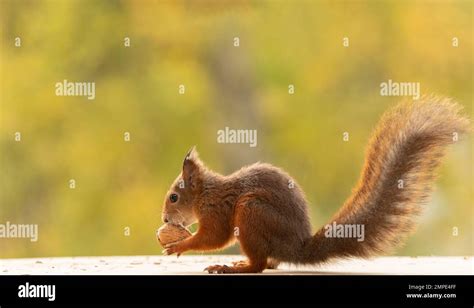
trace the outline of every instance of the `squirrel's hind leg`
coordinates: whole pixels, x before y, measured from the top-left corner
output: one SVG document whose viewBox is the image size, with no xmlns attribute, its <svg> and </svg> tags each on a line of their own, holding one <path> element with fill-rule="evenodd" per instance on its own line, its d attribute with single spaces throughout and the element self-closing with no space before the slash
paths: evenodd
<svg viewBox="0 0 474 308">
<path fill-rule="evenodd" d="M 248 262 L 240 262 L 234 266 L 218 265 L 207 267 L 205 270 L 211 273 L 259 273 L 266 269 L 268 265 L 269 250 L 270 248 L 265 238 L 267 234 L 258 226 L 264 222 L 267 214 L 265 210 L 265 203 L 260 200 L 258 194 L 254 193 L 250 193 L 240 197 L 236 204 L 234 218 L 235 227 L 238 232 L 235 236 L 240 243 L 241 248 L 243 252 L 248 258 Z"/>
<path fill-rule="evenodd" d="M 260 273 L 268 267 L 267 258 L 264 254 L 262 250 L 255 246 L 251 246 L 251 250 L 241 239 L 241 245 L 242 249 L 249 259 L 244 261 L 234 262 L 234 266 L 220 265 L 214 265 L 208 267 L 204 270 L 210 273 L 216 273 L 220 274 L 225 273 Z"/>
<path fill-rule="evenodd" d="M 247 260 L 238 260 L 240 261 L 235 261 L 231 263 L 233 265 L 231 266 L 238 267 L 247 266 L 249 263 L 249 261 Z"/>
<path fill-rule="evenodd" d="M 266 269 L 277 269 L 280 263 L 280 261 L 270 258 L 269 257 L 267 261 L 267 265 Z M 241 261 L 236 261 L 232 262 L 232 265 L 235 267 L 241 267 L 250 265 L 248 260 L 239 260 Z"/>
<path fill-rule="evenodd" d="M 228 274 L 235 273 L 260 273 L 266 268 L 267 264 L 265 259 L 263 262 L 252 262 L 246 265 L 237 266 L 217 265 L 209 266 L 204 270 L 210 273 L 216 273 L 221 274 L 230 273 Z"/>
</svg>

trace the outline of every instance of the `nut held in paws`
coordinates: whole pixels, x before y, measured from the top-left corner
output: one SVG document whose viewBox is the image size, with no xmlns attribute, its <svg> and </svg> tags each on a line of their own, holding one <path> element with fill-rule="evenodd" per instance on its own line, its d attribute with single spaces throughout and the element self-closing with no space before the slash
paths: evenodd
<svg viewBox="0 0 474 308">
<path fill-rule="evenodd" d="M 180 241 L 189 237 L 192 235 L 190 231 L 183 227 L 167 223 L 160 227 L 157 231 L 156 235 L 159 242 L 162 246 L 164 246 L 168 244 Z"/>
</svg>

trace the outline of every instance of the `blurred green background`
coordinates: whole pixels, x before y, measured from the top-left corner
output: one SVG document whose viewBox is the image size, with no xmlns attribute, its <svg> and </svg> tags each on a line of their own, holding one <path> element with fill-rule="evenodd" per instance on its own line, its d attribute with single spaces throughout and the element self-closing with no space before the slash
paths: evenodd
<svg viewBox="0 0 474 308">
<path fill-rule="evenodd" d="M 1 162 L 0 222 L 39 224 L 39 241 L 34 243 L 26 239 L 0 239 L 0 257 L 161 254 L 161 249 L 155 241 L 155 229 L 161 225 L 160 216 L 164 194 L 179 172 L 184 155 L 192 145 L 196 145 L 204 161 L 216 171 L 228 173 L 245 164 L 264 161 L 283 167 L 298 181 L 307 193 L 314 230 L 322 226 L 341 205 L 358 178 L 368 137 L 383 112 L 402 98 L 379 96 L 380 83 L 388 80 L 421 82 L 421 93 L 435 93 L 452 97 L 465 106 L 465 112 L 472 118 L 473 59 L 472 54 L 472 1 L 412 1 L 165 1 L 1 1 L 1 81 L 0 130 Z M 421 219 L 418 230 L 397 253 L 401 255 L 473 255 L 473 201 L 472 136 L 451 148 L 443 165 L 433 198 Z M 216 131 L 225 127 L 258 129 L 258 146 L 217 144 Z M 96 99 L 91 101 L 83 97 L 57 97 L 54 84 L 64 80 L 96 82 Z M 14 132 L 22 132 L 22 142 L 14 142 Z M 342 142 L 342 132 L 350 132 L 350 142 Z M 349 37 L 350 46 L 346 49 L 342 44 L 343 37 Z M 76 179 L 76 189 L 69 189 L 69 179 Z M 459 47 L 452 47 L 453 36 L 459 38 Z M 179 84 L 185 85 L 185 95 L 178 94 Z M 130 37 L 131 47 L 124 47 L 124 37 Z M 288 93 L 288 84 L 296 86 L 294 95 Z M 124 132 L 130 132 L 131 142 L 124 142 Z M 21 47 L 15 47 L 15 37 L 21 37 Z M 234 47 L 234 37 L 239 37 L 240 46 Z M 458 227 L 459 235 L 453 236 L 453 227 Z M 237 253 L 238 246 L 224 252 Z"/>
</svg>

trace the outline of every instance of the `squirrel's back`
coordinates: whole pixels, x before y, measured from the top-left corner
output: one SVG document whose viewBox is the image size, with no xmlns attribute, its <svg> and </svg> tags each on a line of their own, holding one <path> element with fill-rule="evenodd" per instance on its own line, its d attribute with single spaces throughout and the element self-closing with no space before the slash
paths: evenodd
<svg viewBox="0 0 474 308">
<path fill-rule="evenodd" d="M 290 261 L 295 259 L 298 252 L 294 245 L 300 243 L 298 247 L 302 248 L 304 243 L 312 234 L 311 226 L 308 211 L 307 202 L 303 191 L 293 178 L 283 170 L 270 164 L 264 163 L 256 163 L 244 167 L 230 175 L 227 179 L 233 183 L 232 187 L 239 187 L 241 196 L 250 196 L 253 200 L 251 206 L 265 212 L 260 223 L 268 235 L 269 244 L 272 248 L 272 253 L 271 257 Z"/>
</svg>

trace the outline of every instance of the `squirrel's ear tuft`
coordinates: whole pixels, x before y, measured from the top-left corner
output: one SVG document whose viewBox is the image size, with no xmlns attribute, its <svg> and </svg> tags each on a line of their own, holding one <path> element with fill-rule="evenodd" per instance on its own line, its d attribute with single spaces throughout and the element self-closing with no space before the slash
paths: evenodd
<svg viewBox="0 0 474 308">
<path fill-rule="evenodd" d="M 195 188 L 198 180 L 200 168 L 200 162 L 198 154 L 195 148 L 195 146 L 193 146 L 189 151 L 185 157 L 184 161 L 183 162 L 183 168 L 182 175 L 184 182 L 192 188 Z"/>
<path fill-rule="evenodd" d="M 197 162 L 197 161 L 199 158 L 199 156 L 196 149 L 196 146 L 193 146 L 188 152 L 185 157 L 184 162 L 186 162 L 186 160 L 192 160 Z"/>
</svg>

